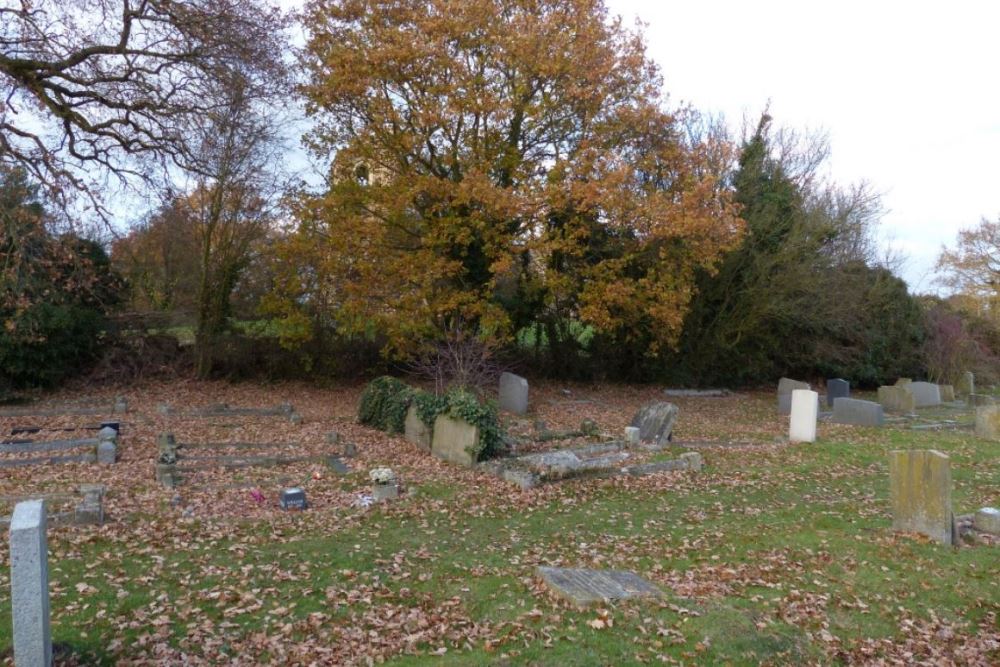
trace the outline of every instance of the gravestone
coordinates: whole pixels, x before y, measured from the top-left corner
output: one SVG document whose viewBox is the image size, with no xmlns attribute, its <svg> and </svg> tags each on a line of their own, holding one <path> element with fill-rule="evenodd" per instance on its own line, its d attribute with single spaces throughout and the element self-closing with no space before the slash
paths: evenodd
<svg viewBox="0 0 1000 667">
<path fill-rule="evenodd" d="M 792 391 L 789 424 L 789 441 L 793 443 L 806 442 L 814 442 L 816 438 L 816 428 L 818 413 L 818 393 L 807 389 L 796 389 Z"/>
<path fill-rule="evenodd" d="M 975 431 L 976 436 L 987 440 L 1000 441 L 1000 406 L 994 405 L 987 405 L 976 408 Z"/>
<path fill-rule="evenodd" d="M 908 387 L 902 386 L 882 386 L 878 388 L 878 401 L 883 407 L 885 411 L 892 412 L 910 414 L 915 411 L 915 403 L 913 394 Z"/>
<path fill-rule="evenodd" d="M 529 390 L 528 381 L 524 378 L 508 372 L 503 372 L 499 380 L 499 406 L 501 410 L 505 410 L 521 416 L 528 411 L 528 398 Z"/>
<path fill-rule="evenodd" d="M 637 446 L 640 442 L 640 431 L 639 427 L 629 426 L 625 428 L 625 441 L 628 446 Z"/>
<path fill-rule="evenodd" d="M 958 380 L 956 389 L 957 395 L 964 396 L 975 393 L 975 381 L 973 373 L 967 371 L 962 374 Z"/>
<path fill-rule="evenodd" d="M 410 442 L 427 451 L 431 451 L 432 437 L 432 432 L 419 416 L 416 405 L 409 405 L 404 423 L 404 437 Z"/>
<path fill-rule="evenodd" d="M 949 457 L 935 450 L 895 450 L 890 453 L 889 467 L 890 477 L 890 496 L 893 519 L 893 530 L 921 533 L 943 544 L 953 544 L 953 517 L 951 499 L 951 478 Z"/>
<path fill-rule="evenodd" d="M 678 458 L 679 461 L 683 462 L 687 469 L 698 472 L 702 470 L 704 463 L 703 458 L 699 452 L 686 452 L 681 454 Z"/>
<path fill-rule="evenodd" d="M 398 498 L 399 496 L 399 486 L 395 482 L 387 484 L 373 484 L 373 497 L 376 502 L 381 502 Z"/>
<path fill-rule="evenodd" d="M 778 393 L 778 410 L 779 414 L 784 415 L 790 414 L 791 408 L 791 392 L 797 389 L 806 390 L 810 390 L 811 386 L 807 383 L 782 377 L 779 381 L 777 395 Z"/>
<path fill-rule="evenodd" d="M 303 510 L 307 508 L 306 496 L 304 490 L 298 487 L 281 490 L 279 502 L 281 509 L 285 510 L 294 509 Z"/>
<path fill-rule="evenodd" d="M 884 422 L 884 413 L 883 406 L 878 403 L 865 400 L 845 398 L 839 398 L 834 402 L 832 419 L 833 423 L 867 426 L 881 426 Z"/>
<path fill-rule="evenodd" d="M 908 386 L 912 383 L 912 379 L 908 378 L 898 378 L 894 386 L 900 387 L 904 387 Z"/>
<path fill-rule="evenodd" d="M 913 393 L 915 406 L 917 408 L 937 406 L 941 404 L 940 388 L 936 384 L 927 382 L 911 382 L 907 388 Z"/>
<path fill-rule="evenodd" d="M 661 447 L 666 446 L 671 439 L 673 427 L 677 419 L 678 409 L 676 405 L 666 402 L 658 402 L 642 407 L 631 420 L 630 426 L 639 428 L 639 438 L 641 442 L 651 442 L 655 445 Z"/>
<path fill-rule="evenodd" d="M 951 403 L 956 400 L 954 388 L 952 385 L 939 385 L 940 396 L 942 403 Z"/>
<path fill-rule="evenodd" d="M 985 507 L 977 511 L 973 518 L 973 527 L 978 531 L 1000 536 L 1000 509 L 989 507 Z"/>
<path fill-rule="evenodd" d="M 13 628 L 13 651 L 14 663 L 19 667 L 47 667 L 52 664 L 47 553 L 47 518 L 45 502 L 41 499 L 18 503 L 15 507 L 10 526 L 11 597 Z"/>
<path fill-rule="evenodd" d="M 663 594 L 657 587 L 632 572 L 607 570 L 559 568 L 542 566 L 537 568 L 537 573 L 549 588 L 579 608 L 584 608 L 605 602 L 636 598 L 660 598 Z"/>
<path fill-rule="evenodd" d="M 118 432 L 110 427 L 103 427 L 98 434 L 98 441 L 96 453 L 97 457 L 97 463 L 106 465 L 113 464 L 117 461 L 117 442 Z"/>
<path fill-rule="evenodd" d="M 850 384 L 847 380 L 836 378 L 838 379 L 827 379 L 826 399 L 828 407 L 833 407 L 835 399 L 840 398 L 848 398 L 850 395 Z"/>
<path fill-rule="evenodd" d="M 339 432 L 335 431 L 330 431 L 325 434 L 325 440 L 327 444 L 335 445 L 339 444 L 340 440 L 340 436 Z"/>
<path fill-rule="evenodd" d="M 472 453 L 478 447 L 479 435 L 478 428 L 472 424 L 441 414 L 435 421 L 432 438 L 431 451 L 434 456 L 450 462 L 466 466 L 471 466 L 476 462 Z"/>
</svg>

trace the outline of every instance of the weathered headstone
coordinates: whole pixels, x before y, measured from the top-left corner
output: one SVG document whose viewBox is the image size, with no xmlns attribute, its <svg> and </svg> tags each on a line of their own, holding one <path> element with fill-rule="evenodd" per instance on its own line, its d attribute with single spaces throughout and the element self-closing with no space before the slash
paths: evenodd
<svg viewBox="0 0 1000 667">
<path fill-rule="evenodd" d="M 394 483 L 380 484 L 373 484 L 373 497 L 376 502 L 382 502 L 388 500 L 399 498 L 399 489 L 398 484 Z"/>
<path fill-rule="evenodd" d="M 501 410 L 505 410 L 519 415 L 524 414 L 528 411 L 528 405 L 529 387 L 528 382 L 525 378 L 505 371 L 499 378 L 499 406 Z"/>
<path fill-rule="evenodd" d="M 280 494 L 279 502 L 281 509 L 285 510 L 294 509 L 303 510 L 307 508 L 306 496 L 303 489 L 297 487 L 282 490 Z"/>
<path fill-rule="evenodd" d="M 973 518 L 973 526 L 976 530 L 994 535 L 1000 536 L 1000 509 L 989 507 L 985 507 L 977 511 Z"/>
<path fill-rule="evenodd" d="M 952 544 L 954 519 L 952 511 L 951 494 L 952 487 L 949 456 L 935 450 L 895 450 L 890 453 L 889 467 L 890 477 L 890 496 L 894 530 L 921 533 L 943 544 Z"/>
<path fill-rule="evenodd" d="M 114 401 L 113 408 L 113 413 L 128 413 L 128 403 L 126 398 L 122 396 L 117 396 Z"/>
<path fill-rule="evenodd" d="M 14 663 L 19 667 L 47 667 L 52 664 L 52 648 L 50 630 L 47 549 L 47 519 L 45 502 L 41 499 L 18 503 L 15 507 L 10 526 L 11 597 L 13 628 L 13 651 Z"/>
<path fill-rule="evenodd" d="M 479 432 L 477 427 L 464 421 L 458 420 L 442 414 L 437 417 L 433 430 L 431 449 L 432 454 L 444 460 L 461 465 L 472 466 L 476 462 L 473 453 L 478 447 Z"/>
<path fill-rule="evenodd" d="M 639 437 L 641 442 L 651 442 L 657 446 L 666 446 L 671 439 L 673 427 L 678 415 L 678 407 L 670 402 L 658 402 L 642 407 L 631 420 L 630 426 L 639 428 Z"/>
<path fill-rule="evenodd" d="M 793 443 L 806 442 L 814 442 L 816 438 L 816 428 L 818 413 L 818 393 L 807 389 L 794 389 L 791 395 L 791 405 L 789 423 L 789 441 Z"/>
<path fill-rule="evenodd" d="M 103 524 L 104 515 L 103 508 L 103 498 L 106 488 L 103 484 L 81 484 L 78 491 L 83 495 L 83 500 L 74 508 L 74 522 L 81 525 L 88 524 L 94 524 L 99 525 Z"/>
<path fill-rule="evenodd" d="M 939 385 L 940 398 L 943 403 L 950 403 L 956 400 L 954 387 L 951 385 Z"/>
<path fill-rule="evenodd" d="M 116 463 L 117 457 L 117 444 L 118 432 L 110 427 L 103 427 L 98 434 L 98 442 L 96 452 L 98 463 L 107 465 Z"/>
<path fill-rule="evenodd" d="M 704 462 L 703 458 L 699 452 L 684 452 L 677 458 L 683 462 L 688 470 L 699 472 L 703 469 Z"/>
<path fill-rule="evenodd" d="M 937 384 L 926 382 L 911 382 L 907 387 L 912 393 L 914 397 L 914 402 L 916 408 L 939 406 L 941 402 L 940 390 Z"/>
<path fill-rule="evenodd" d="M 847 398 L 838 398 L 834 403 L 832 422 L 842 424 L 847 424 L 865 426 L 881 426 L 884 422 L 884 411 L 883 406 L 876 402 L 864 400 Z"/>
<path fill-rule="evenodd" d="M 1000 406 L 996 405 L 987 405 L 976 408 L 975 431 L 976 436 L 987 440 L 1000 441 Z"/>
<path fill-rule="evenodd" d="M 629 426 L 625 428 L 625 441 L 628 446 L 637 446 L 640 442 L 640 431 L 639 427 Z"/>
<path fill-rule="evenodd" d="M 912 383 L 912 379 L 908 378 L 898 378 L 894 386 L 900 387 L 904 387 L 908 386 Z"/>
<path fill-rule="evenodd" d="M 975 381 L 973 373 L 967 371 L 961 375 L 957 382 L 956 391 L 958 395 L 963 396 L 975 393 Z"/>
<path fill-rule="evenodd" d="M 551 589 L 579 608 L 584 608 L 605 602 L 634 598 L 662 598 L 662 593 L 657 587 L 633 573 L 624 571 L 559 568 L 541 566 L 537 568 L 538 575 Z"/>
<path fill-rule="evenodd" d="M 840 398 L 848 398 L 850 395 L 850 383 L 843 379 L 837 378 L 827 380 L 827 387 L 826 400 L 828 407 L 833 407 L 835 399 Z"/>
<path fill-rule="evenodd" d="M 882 386 L 878 388 L 878 402 L 883 406 L 884 410 L 890 412 L 910 414 L 915 411 L 915 403 L 913 394 L 908 387 L 902 386 Z"/>
<path fill-rule="evenodd" d="M 811 386 L 807 383 L 782 377 L 779 381 L 777 394 L 778 398 L 778 410 L 779 414 L 784 415 L 790 414 L 791 408 L 791 394 L 795 389 L 810 390 Z"/>
<path fill-rule="evenodd" d="M 404 437 L 410 442 L 420 447 L 425 450 L 430 451 L 432 442 L 432 434 L 431 430 L 422 420 L 419 415 L 416 405 L 410 405 L 407 412 L 404 424 Z"/>
</svg>

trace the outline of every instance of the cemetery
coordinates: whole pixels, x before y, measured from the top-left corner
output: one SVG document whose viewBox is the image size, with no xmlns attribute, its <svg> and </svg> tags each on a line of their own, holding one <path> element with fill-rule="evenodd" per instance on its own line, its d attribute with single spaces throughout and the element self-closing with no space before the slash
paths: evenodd
<svg viewBox="0 0 1000 667">
<path fill-rule="evenodd" d="M 996 213 L 997 86 L 989 86 L 1000 4 L 982 2 L 895 11 L 846 3 L 630 3 L 612 0 L 8 0 L 0 19 L 0 529 L 0 667 L 267 665 L 374 667 L 718 665 L 998 666 L 1000 661 L 1000 223 Z M 936 132 L 946 108 L 915 98 L 947 101 L 961 132 Z"/>
<path fill-rule="evenodd" d="M 202 384 L 185 389 L 183 401 L 154 385 L 134 392 L 113 465 L 95 465 L 96 457 L 0 467 L 0 489 L 11 536 L 7 561 L 24 584 L 0 589 L 0 631 L 14 652 L 55 650 L 55 662 L 71 654 L 88 663 L 218 661 L 263 651 L 280 663 L 320 656 L 332 663 L 351 663 L 360 654 L 389 659 L 453 654 L 462 665 L 505 655 L 512 660 L 571 659 L 581 647 L 630 662 L 672 655 L 682 660 L 827 661 L 838 655 L 895 656 L 898 650 L 990 654 L 995 629 L 1000 555 L 1000 437 L 977 422 L 994 423 L 995 406 L 971 406 L 963 399 L 884 415 L 874 391 L 839 386 L 831 408 L 824 393 L 792 388 L 788 416 L 775 412 L 773 389 L 678 395 L 650 386 L 518 382 L 524 400 L 505 411 L 498 402 L 510 380 L 482 395 L 438 396 L 415 385 L 386 377 L 371 383 L 323 390 L 289 384 L 276 389 L 304 418 L 292 424 L 265 391 L 246 385 Z M 83 415 L 35 416 L 29 436 L 95 435 Z M 49 561 L 40 564 L 37 541 L 18 556 L 21 508 L 36 521 L 44 504 Z M 25 415 L 0 418 L 5 430 L 24 428 Z M 214 407 L 217 397 L 241 406 L 238 413 Z M 37 586 L 42 568 L 49 580 L 47 601 Z M 18 444 L 37 451 L 56 440 Z M 33 599 L 28 607 L 14 606 L 14 595 Z M 294 641 L 260 643 L 264 637 L 295 637 Z M 0 458 L 18 460 L 7 444 Z M 948 638 L 922 644 L 924 634 Z M 177 410 L 160 410 L 167 398 Z"/>
</svg>

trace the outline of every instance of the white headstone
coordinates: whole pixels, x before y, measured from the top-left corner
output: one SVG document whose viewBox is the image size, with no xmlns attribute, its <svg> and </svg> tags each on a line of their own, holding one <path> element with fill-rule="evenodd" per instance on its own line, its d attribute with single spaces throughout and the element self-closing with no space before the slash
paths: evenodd
<svg viewBox="0 0 1000 667">
<path fill-rule="evenodd" d="M 44 500 L 33 500 L 16 504 L 10 526 L 11 595 L 12 609 L 14 662 L 19 667 L 49 667 L 52 663 L 47 556 L 46 509 Z"/>
<path fill-rule="evenodd" d="M 789 440 L 793 443 L 802 442 L 814 442 L 816 438 L 816 430 L 818 411 L 818 393 L 810 390 L 802 389 L 795 389 L 791 393 Z"/>
</svg>

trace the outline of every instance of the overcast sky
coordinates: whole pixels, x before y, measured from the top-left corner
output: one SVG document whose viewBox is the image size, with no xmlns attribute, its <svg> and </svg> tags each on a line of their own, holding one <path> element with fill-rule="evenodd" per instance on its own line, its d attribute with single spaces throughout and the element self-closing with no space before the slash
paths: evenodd
<svg viewBox="0 0 1000 667">
<path fill-rule="evenodd" d="M 883 196 L 888 211 L 880 232 L 909 258 L 901 272 L 914 291 L 936 291 L 930 273 L 941 244 L 953 242 L 957 230 L 1000 215 L 1000 52 L 997 47 L 1000 1 L 963 0 L 953 3 L 885 0 L 818 2 L 771 0 L 708 0 L 680 2 L 607 0 L 612 13 L 624 16 L 629 24 L 636 15 L 648 24 L 646 33 L 650 56 L 661 65 L 666 87 L 673 103 L 688 102 L 702 111 L 721 112 L 738 128 L 745 113 L 756 117 L 770 99 L 770 112 L 778 125 L 827 131 L 832 148 L 831 175 L 840 183 L 868 180 Z"/>
</svg>

